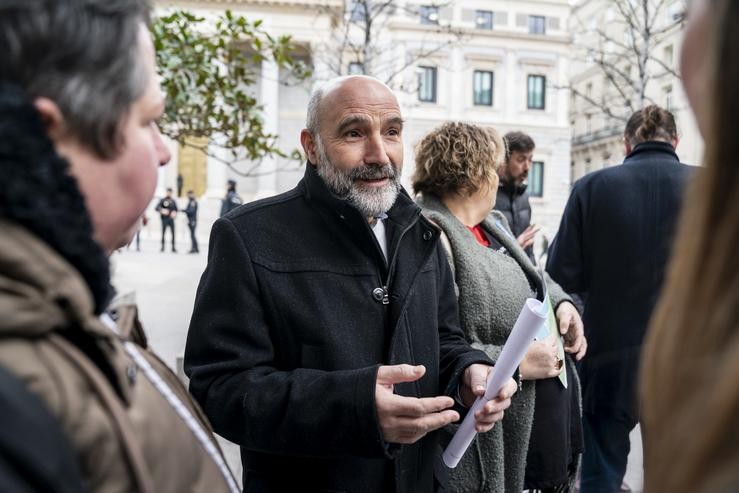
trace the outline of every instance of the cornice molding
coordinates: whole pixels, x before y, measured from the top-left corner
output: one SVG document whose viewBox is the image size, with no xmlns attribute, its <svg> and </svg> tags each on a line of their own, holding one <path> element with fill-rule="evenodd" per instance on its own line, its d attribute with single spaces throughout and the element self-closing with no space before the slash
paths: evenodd
<svg viewBox="0 0 739 493">
<path fill-rule="evenodd" d="M 343 0 L 324 0 L 320 1 L 310 0 L 173 0 L 168 1 L 164 0 L 155 0 L 155 4 L 159 6 L 165 6 L 173 4 L 180 4 L 184 3 L 202 6 L 219 6 L 240 5 L 247 6 L 251 5 L 256 6 L 269 6 L 311 8 L 343 8 Z"/>
</svg>

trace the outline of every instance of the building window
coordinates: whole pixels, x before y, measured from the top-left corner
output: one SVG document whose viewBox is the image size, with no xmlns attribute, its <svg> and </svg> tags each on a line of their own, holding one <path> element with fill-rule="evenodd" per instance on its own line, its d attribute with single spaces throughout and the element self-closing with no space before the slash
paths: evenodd
<svg viewBox="0 0 739 493">
<path fill-rule="evenodd" d="M 351 2 L 350 13 L 350 20 L 353 22 L 365 22 L 366 18 L 366 4 L 363 2 L 355 0 Z"/>
<path fill-rule="evenodd" d="M 492 106 L 493 102 L 493 84 L 494 76 L 492 71 L 479 71 L 475 70 L 473 78 L 474 105 L 485 106 Z"/>
<path fill-rule="evenodd" d="M 663 88 L 664 106 L 667 111 L 673 111 L 673 95 L 672 84 Z"/>
<path fill-rule="evenodd" d="M 528 75 L 527 92 L 527 109 L 545 109 L 545 95 L 546 77 L 541 75 Z"/>
<path fill-rule="evenodd" d="M 436 102 L 437 80 L 437 67 L 431 67 L 421 66 L 419 69 L 419 76 L 418 97 L 419 101 L 426 102 Z"/>
<path fill-rule="evenodd" d="M 430 25 L 438 25 L 439 19 L 439 8 L 435 6 L 422 5 L 419 12 L 420 14 L 420 20 L 421 24 Z"/>
<path fill-rule="evenodd" d="M 364 73 L 364 68 L 362 63 L 360 62 L 352 62 L 348 64 L 348 69 L 347 71 L 349 75 L 363 75 Z"/>
<path fill-rule="evenodd" d="M 543 16 L 539 16 L 529 15 L 529 34 L 538 34 L 542 35 L 546 33 L 546 18 Z"/>
<path fill-rule="evenodd" d="M 477 29 L 493 30 L 493 11 L 477 10 L 475 14 L 475 21 Z"/>
<path fill-rule="evenodd" d="M 664 55 L 663 53 L 664 62 L 668 68 L 673 66 L 674 54 L 673 46 L 669 45 L 664 48 Z"/>
<path fill-rule="evenodd" d="M 529 191 L 529 195 L 533 197 L 543 197 L 544 173 L 544 163 L 540 161 L 534 161 L 530 170 L 527 190 Z"/>
</svg>

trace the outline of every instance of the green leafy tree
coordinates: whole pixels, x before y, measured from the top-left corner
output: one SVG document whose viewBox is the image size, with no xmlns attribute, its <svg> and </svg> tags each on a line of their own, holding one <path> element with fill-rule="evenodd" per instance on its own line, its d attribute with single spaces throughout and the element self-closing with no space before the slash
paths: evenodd
<svg viewBox="0 0 739 493">
<path fill-rule="evenodd" d="M 254 85 L 262 62 L 268 59 L 290 72 L 291 83 L 298 83 L 310 76 L 309 68 L 301 61 L 292 58 L 293 45 L 289 36 L 273 37 L 263 29 L 261 20 L 250 21 L 227 10 L 215 19 L 207 19 L 184 10 L 174 10 L 155 19 L 151 28 L 163 87 L 167 98 L 166 108 L 160 125 L 162 133 L 182 144 L 191 145 L 195 142 L 208 142 L 197 148 L 230 167 L 238 174 L 249 177 L 258 173 L 258 165 L 265 156 L 301 159 L 298 150 L 287 153 L 277 147 L 277 136 L 266 131 L 261 117 L 263 109 L 250 90 Z M 249 167 L 245 172 L 241 167 L 248 162 Z"/>
</svg>

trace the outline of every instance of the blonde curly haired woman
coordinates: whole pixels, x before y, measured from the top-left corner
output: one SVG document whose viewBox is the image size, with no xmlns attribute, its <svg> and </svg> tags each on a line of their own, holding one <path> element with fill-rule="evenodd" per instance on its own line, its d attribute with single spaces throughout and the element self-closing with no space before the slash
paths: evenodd
<svg viewBox="0 0 739 493">
<path fill-rule="evenodd" d="M 543 287 L 539 273 L 512 233 L 503 215 L 492 210 L 498 186 L 497 169 L 505 155 L 505 145 L 495 130 L 465 123 L 449 122 L 435 129 L 423 138 L 416 148 L 416 168 L 412 180 L 418 203 L 427 217 L 438 225 L 444 233 L 450 262 L 459 292 L 460 319 L 468 339 L 474 347 L 485 351 L 493 360 L 497 358 L 527 297 L 533 296 Z M 556 340 L 552 338 L 532 344 L 520 367 L 522 385 L 500 425 L 485 435 L 480 435 L 451 475 L 450 486 L 451 491 L 498 492 L 520 492 L 523 488 L 552 492 L 565 491 L 571 486 L 581 449 L 578 385 L 571 358 L 565 355 L 565 370 Z M 587 349 L 580 318 L 568 295 L 555 283 L 547 278 L 551 301 L 564 336 L 564 350 L 580 359 Z M 564 370 L 570 386 L 564 389 L 558 377 Z"/>
</svg>

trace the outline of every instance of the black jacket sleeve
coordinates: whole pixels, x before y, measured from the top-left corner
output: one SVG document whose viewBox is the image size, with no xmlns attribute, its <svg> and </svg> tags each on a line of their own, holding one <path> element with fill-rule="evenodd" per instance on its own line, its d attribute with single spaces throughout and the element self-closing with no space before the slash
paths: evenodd
<svg viewBox="0 0 739 493">
<path fill-rule="evenodd" d="M 548 254 L 546 269 L 549 274 L 567 293 L 583 293 L 588 291 L 588 287 L 585 274 L 586 268 L 583 253 L 585 249 L 583 242 L 582 229 L 583 207 L 580 189 L 576 183 L 565 208 L 558 232 L 551 245 Z"/>
<path fill-rule="evenodd" d="M 274 361 L 275 350 L 261 300 L 258 281 L 246 246 L 230 219 L 222 218 L 214 224 L 211 237 L 208 265 L 199 285 L 185 352 L 185 371 L 191 377 L 190 390 L 202 406 L 217 433 L 238 444 L 252 450 L 287 455 L 322 456 L 345 454 L 370 457 L 386 457 L 386 448 L 378 426 L 375 405 L 375 387 L 377 366 L 345 371 L 326 371 L 298 368 L 287 371 L 276 368 Z"/>
</svg>

